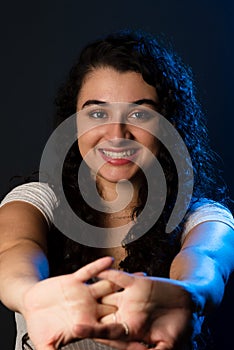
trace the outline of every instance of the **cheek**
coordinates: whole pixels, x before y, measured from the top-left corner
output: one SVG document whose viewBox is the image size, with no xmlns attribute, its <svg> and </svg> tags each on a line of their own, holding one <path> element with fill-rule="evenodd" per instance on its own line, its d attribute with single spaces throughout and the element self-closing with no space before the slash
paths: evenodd
<svg viewBox="0 0 234 350">
<path fill-rule="evenodd" d="M 99 138 L 98 134 L 96 130 L 92 130 L 83 134 L 83 135 L 78 137 L 78 145 L 80 152 L 83 158 L 90 150 L 91 150 L 97 145 Z"/>
<path fill-rule="evenodd" d="M 148 149 L 155 155 L 157 156 L 159 151 L 159 142 L 157 139 L 157 138 L 147 131 L 143 130 L 142 129 L 139 133 L 138 131 L 138 135 L 135 135 L 136 139 L 136 141 L 140 143 Z"/>
<path fill-rule="evenodd" d="M 84 158 L 84 157 L 90 149 L 91 147 L 92 149 L 92 145 L 90 143 L 90 139 L 88 135 L 83 135 L 78 138 L 78 146 L 81 154 L 83 158 Z"/>
</svg>

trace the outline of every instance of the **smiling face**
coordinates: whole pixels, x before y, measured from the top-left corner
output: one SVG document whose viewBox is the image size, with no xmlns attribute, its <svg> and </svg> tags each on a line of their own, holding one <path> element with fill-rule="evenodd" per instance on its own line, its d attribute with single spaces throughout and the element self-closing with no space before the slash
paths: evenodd
<svg viewBox="0 0 234 350">
<path fill-rule="evenodd" d="M 124 179 L 131 180 L 138 177 L 139 171 L 139 164 L 143 165 L 147 163 L 149 156 L 148 150 L 155 155 L 158 153 L 158 144 L 155 137 L 151 134 L 157 127 L 157 119 L 154 112 L 158 99 L 155 88 L 147 84 L 143 79 L 140 73 L 132 72 L 119 72 L 114 69 L 109 67 L 95 69 L 86 76 L 78 96 L 77 105 L 78 117 L 77 121 L 78 127 L 78 141 L 80 152 L 82 156 L 90 167 L 96 172 L 98 168 L 99 181 L 105 180 L 115 183 Z"/>
</svg>

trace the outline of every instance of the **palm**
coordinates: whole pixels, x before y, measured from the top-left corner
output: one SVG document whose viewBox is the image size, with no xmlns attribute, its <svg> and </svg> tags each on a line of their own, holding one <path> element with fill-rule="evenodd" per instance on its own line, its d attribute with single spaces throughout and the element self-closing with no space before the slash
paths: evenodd
<svg viewBox="0 0 234 350">
<path fill-rule="evenodd" d="M 99 276 L 119 285 L 123 290 L 117 293 L 111 294 L 102 298 L 104 304 L 112 305 L 117 307 L 116 316 L 115 332 L 113 332 L 113 315 L 108 315 L 102 318 L 103 326 L 91 327 L 83 330 L 86 336 L 90 336 L 109 339 L 104 342 L 119 349 L 126 349 L 130 350 L 135 349 L 145 349 L 145 346 L 140 344 L 142 341 L 148 344 L 156 344 L 162 349 L 180 349 L 184 349 L 181 344 L 188 343 L 192 333 L 193 325 L 193 317 L 191 296 L 182 283 L 166 279 L 159 278 L 139 277 L 114 270 L 110 270 L 101 273 Z M 122 325 L 123 321 L 127 324 L 131 333 L 126 336 Z M 119 336 L 121 327 L 123 333 Z M 111 341 L 110 339 L 119 339 L 116 341 Z"/>
<path fill-rule="evenodd" d="M 57 349 L 60 344 L 66 344 L 77 338 L 76 331 L 76 327 L 79 323 L 94 325 L 98 323 L 98 319 L 107 313 L 115 311 L 115 308 L 102 305 L 97 301 L 99 298 L 112 291 L 110 282 L 105 281 L 101 281 L 89 286 L 84 282 L 94 276 L 103 269 L 107 268 L 110 264 L 111 260 L 100 259 L 98 263 L 98 261 L 92 264 L 91 269 L 84 267 L 73 274 L 51 278 L 40 282 L 30 289 L 25 296 L 25 310 L 24 314 L 27 324 L 29 336 L 37 350 Z M 95 263 L 97 264 L 95 269 Z"/>
</svg>

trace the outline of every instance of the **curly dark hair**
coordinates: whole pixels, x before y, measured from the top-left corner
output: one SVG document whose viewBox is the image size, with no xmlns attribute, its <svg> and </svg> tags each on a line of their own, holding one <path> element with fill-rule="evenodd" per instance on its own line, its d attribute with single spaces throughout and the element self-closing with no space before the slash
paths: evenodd
<svg viewBox="0 0 234 350">
<path fill-rule="evenodd" d="M 192 161 L 194 176 L 194 189 L 191 203 L 202 198 L 209 198 L 223 203 L 227 203 L 226 187 L 214 166 L 215 162 L 215 155 L 210 148 L 204 115 L 198 102 L 196 96 L 191 70 L 183 64 L 181 60 L 174 51 L 163 46 L 150 34 L 140 31 L 123 30 L 98 40 L 86 46 L 82 51 L 77 61 L 72 68 L 67 80 L 58 92 L 56 100 L 56 126 L 76 112 L 77 99 L 85 77 L 88 73 L 97 68 L 106 67 L 111 67 L 120 72 L 126 72 L 131 71 L 140 73 L 145 81 L 156 89 L 159 100 L 158 112 L 174 125 L 181 136 L 188 150 Z M 164 231 L 176 200 L 178 184 L 178 179 L 175 165 L 172 158 L 164 145 L 161 145 L 158 159 L 164 171 L 167 184 L 167 199 L 161 216 L 151 229 L 138 239 L 123 242 L 128 256 L 120 263 L 120 267 L 129 272 L 144 271 L 150 275 L 168 277 L 171 263 L 180 248 L 180 238 L 183 227 L 183 221 L 169 234 Z M 86 247 L 67 238 L 57 232 L 56 239 L 54 239 L 55 235 L 49 235 L 49 244 L 53 244 L 49 252 L 49 260 L 51 264 L 51 269 L 54 274 L 70 272 L 95 259 L 94 248 Z M 64 189 L 72 207 L 84 219 L 95 224 L 96 214 L 84 201 L 77 185 L 77 172 L 82 159 L 76 143 L 71 148 L 64 163 L 63 180 Z M 141 207 L 135 209 L 137 213 L 141 211 L 146 199 L 147 183 L 141 188 Z M 136 223 L 129 234 L 131 236 L 144 229 L 144 222 L 139 225 Z M 153 209 L 148 215 L 153 215 Z M 69 144 L 69 140 L 62 141 Z M 57 230 L 54 226 L 53 230 Z"/>
</svg>

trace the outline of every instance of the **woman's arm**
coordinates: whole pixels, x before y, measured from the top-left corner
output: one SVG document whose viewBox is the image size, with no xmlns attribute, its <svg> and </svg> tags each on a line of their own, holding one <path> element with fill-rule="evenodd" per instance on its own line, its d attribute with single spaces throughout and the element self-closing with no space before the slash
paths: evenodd
<svg viewBox="0 0 234 350">
<path fill-rule="evenodd" d="M 23 297 L 26 291 L 36 283 L 41 280 L 47 278 L 49 274 L 48 264 L 46 256 L 46 236 L 48 228 L 46 221 L 41 212 L 32 205 L 25 202 L 15 201 L 3 205 L 0 209 L 0 296 L 0 300 L 10 309 L 14 311 L 23 312 Z"/>
<path fill-rule="evenodd" d="M 194 288 L 194 296 L 201 313 L 205 313 L 212 308 L 220 303 L 222 299 L 225 285 L 228 279 L 230 274 L 234 269 L 234 232 L 232 228 L 221 222 L 209 221 L 211 222 L 205 222 L 196 226 L 189 232 L 184 241 L 181 249 L 179 253 L 175 258 L 172 263 L 170 271 L 170 278 L 181 281 L 186 282 Z"/>
<path fill-rule="evenodd" d="M 47 224 L 42 212 L 32 205 L 19 200 L 3 205 L 0 210 L 0 297 L 2 302 L 9 308 L 22 314 L 26 321 L 28 333 L 32 342 L 37 350 L 54 350 L 76 339 L 75 326 L 83 323 L 95 326 L 100 318 L 116 311 L 115 307 L 99 304 L 99 299 L 113 291 L 113 284 L 107 281 L 99 281 L 90 285 L 85 282 L 111 266 L 113 259 L 108 257 L 97 260 L 73 273 L 52 278 L 48 278 L 49 274 L 48 264 L 46 256 L 46 246 Z"/>
<path fill-rule="evenodd" d="M 218 222 L 204 222 L 194 227 L 188 234 L 182 246 L 181 250 L 175 258 L 171 266 L 170 279 L 151 277 L 141 277 L 114 270 L 103 271 L 99 276 L 119 285 L 124 290 L 102 298 L 103 303 L 116 306 L 118 310 L 114 316 L 118 324 L 113 325 L 113 316 L 109 315 L 102 319 L 104 326 L 90 327 L 86 326 L 80 327 L 77 331 L 82 336 L 110 338 L 104 342 L 119 349 L 144 349 L 144 345 L 134 343 L 135 341 L 155 344 L 161 349 L 186 349 L 194 333 L 199 333 L 200 322 L 197 316 L 202 315 L 219 304 L 222 299 L 226 281 L 234 268 L 234 230 L 226 224 Z M 116 334 L 112 332 L 114 327 L 116 333 L 118 329 L 118 333 L 119 341 L 115 342 Z M 126 330 L 121 323 L 126 323 L 128 327 L 128 334 L 126 337 Z M 119 335 L 122 328 L 122 336 Z"/>
</svg>

